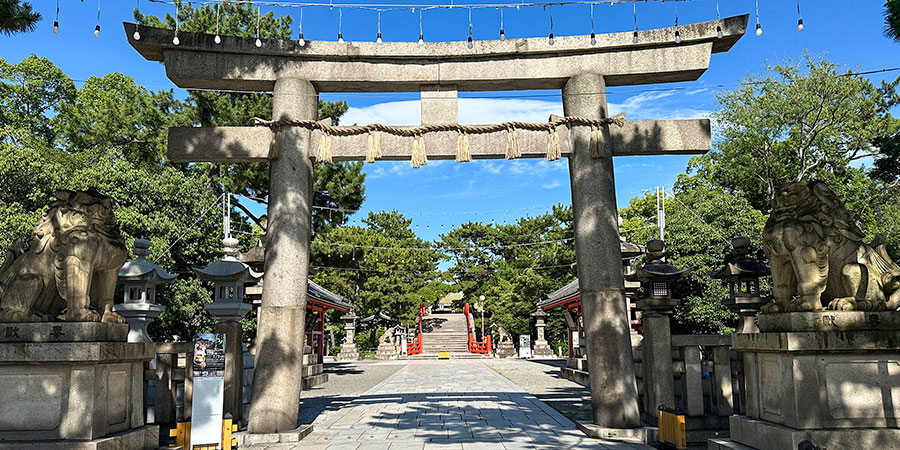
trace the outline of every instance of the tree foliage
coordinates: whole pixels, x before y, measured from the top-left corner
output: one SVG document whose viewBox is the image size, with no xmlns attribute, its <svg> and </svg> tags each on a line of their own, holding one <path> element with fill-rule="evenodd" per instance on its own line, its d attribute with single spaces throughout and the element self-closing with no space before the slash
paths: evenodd
<svg viewBox="0 0 900 450">
<path fill-rule="evenodd" d="M 889 114 L 889 110 L 900 102 L 896 92 L 897 81 L 877 87 L 865 78 L 849 71 L 841 72 L 835 63 L 806 55 L 801 61 L 767 66 L 767 75 L 749 75 L 737 90 L 721 92 L 718 97 L 720 106 L 714 114 L 720 137 L 716 143 L 718 150 L 692 160 L 688 170 L 697 174 L 699 180 L 745 195 L 756 209 L 766 210 L 777 188 L 789 182 L 830 176 L 844 178 L 851 163 L 875 155 L 873 143 L 880 137 L 898 130 L 898 121 Z"/>
<path fill-rule="evenodd" d="M 900 43 L 900 0 L 885 0 L 885 35 L 890 38 Z"/>
<path fill-rule="evenodd" d="M 217 33 L 223 35 L 280 39 L 290 39 L 293 19 L 290 15 L 277 16 L 271 11 L 264 14 L 251 4 L 226 2 L 195 7 L 189 3 L 180 2 L 178 10 L 178 29 L 186 32 Z M 191 90 L 187 102 L 186 112 L 194 124 L 204 126 L 244 126 L 252 124 L 252 118 L 272 119 L 272 96 L 268 93 L 246 93 L 199 91 Z M 343 210 L 357 210 L 365 198 L 364 178 L 361 162 L 345 163 L 315 164 L 314 205 Z M 238 163 L 229 165 L 203 164 L 210 172 L 214 189 L 220 184 L 228 191 L 263 204 L 267 201 L 269 185 L 269 172 L 267 163 Z M 315 232 L 324 232 L 328 228 L 345 223 L 350 214 L 335 214 L 329 209 L 313 209 L 313 228 Z M 319 100 L 318 119 L 331 118 L 336 126 L 348 107 L 345 101 L 327 102 Z M 177 18 L 167 13 L 163 18 L 143 14 L 136 8 L 133 16 L 142 25 L 160 28 L 175 29 Z M 261 227 L 265 227 L 265 217 L 255 215 L 239 197 L 235 204 Z"/>
<path fill-rule="evenodd" d="M 22 2 L 19 0 L 0 0 L 0 32 L 10 36 L 16 33 L 29 32 L 34 30 L 37 23 L 41 18 L 41 14 L 34 11 L 32 5 L 28 2 Z"/>
</svg>

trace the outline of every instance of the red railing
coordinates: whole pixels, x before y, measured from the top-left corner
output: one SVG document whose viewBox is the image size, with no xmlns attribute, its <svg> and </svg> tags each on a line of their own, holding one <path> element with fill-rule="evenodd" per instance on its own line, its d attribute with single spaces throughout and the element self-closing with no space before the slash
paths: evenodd
<svg viewBox="0 0 900 450">
<path fill-rule="evenodd" d="M 425 309 L 423 304 L 420 304 L 420 310 L 418 328 L 418 332 L 416 337 L 416 341 L 407 344 L 407 355 L 414 355 L 422 353 L 422 340 L 423 324 L 423 320 L 425 313 Z"/>
<path fill-rule="evenodd" d="M 476 341 L 475 332 L 474 320 L 470 312 L 470 307 L 468 303 L 466 303 L 463 308 L 463 312 L 466 318 L 468 333 L 468 349 L 469 353 L 482 354 L 489 354 L 491 351 L 491 335 L 484 336 L 485 341 Z"/>
</svg>

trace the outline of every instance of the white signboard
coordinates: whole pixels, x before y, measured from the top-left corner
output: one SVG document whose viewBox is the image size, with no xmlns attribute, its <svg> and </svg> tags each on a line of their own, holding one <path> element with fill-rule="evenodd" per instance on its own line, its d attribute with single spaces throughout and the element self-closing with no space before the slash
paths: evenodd
<svg viewBox="0 0 900 450">
<path fill-rule="evenodd" d="M 531 339 L 530 335 L 519 335 L 519 358 L 530 358 L 532 355 L 531 343 Z"/>
<path fill-rule="evenodd" d="M 193 383 L 191 431 L 189 448 L 200 445 L 214 445 L 219 448 L 222 438 L 222 428 L 224 401 L 225 343 L 225 334 L 202 333 L 195 337 L 195 345 L 193 359 Z"/>
</svg>

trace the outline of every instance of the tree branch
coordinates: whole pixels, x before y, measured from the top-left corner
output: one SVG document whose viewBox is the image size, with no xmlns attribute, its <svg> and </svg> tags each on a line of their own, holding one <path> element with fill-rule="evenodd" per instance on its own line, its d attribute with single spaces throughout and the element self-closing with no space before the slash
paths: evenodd
<svg viewBox="0 0 900 450">
<path fill-rule="evenodd" d="M 249 217 L 261 228 L 264 233 L 266 231 L 266 227 L 261 218 L 257 216 L 250 212 L 248 208 L 241 204 L 237 197 L 232 196 L 232 203 L 240 209 Z"/>
</svg>

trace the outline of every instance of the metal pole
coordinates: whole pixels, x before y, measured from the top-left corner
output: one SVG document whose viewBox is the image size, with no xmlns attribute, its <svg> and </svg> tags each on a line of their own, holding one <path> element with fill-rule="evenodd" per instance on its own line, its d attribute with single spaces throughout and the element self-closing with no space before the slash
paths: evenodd
<svg viewBox="0 0 900 450">
<path fill-rule="evenodd" d="M 485 296 L 481 294 L 480 298 L 482 305 L 481 315 L 482 321 L 482 337 L 482 341 L 485 341 L 484 317 L 485 303 Z"/>
</svg>

